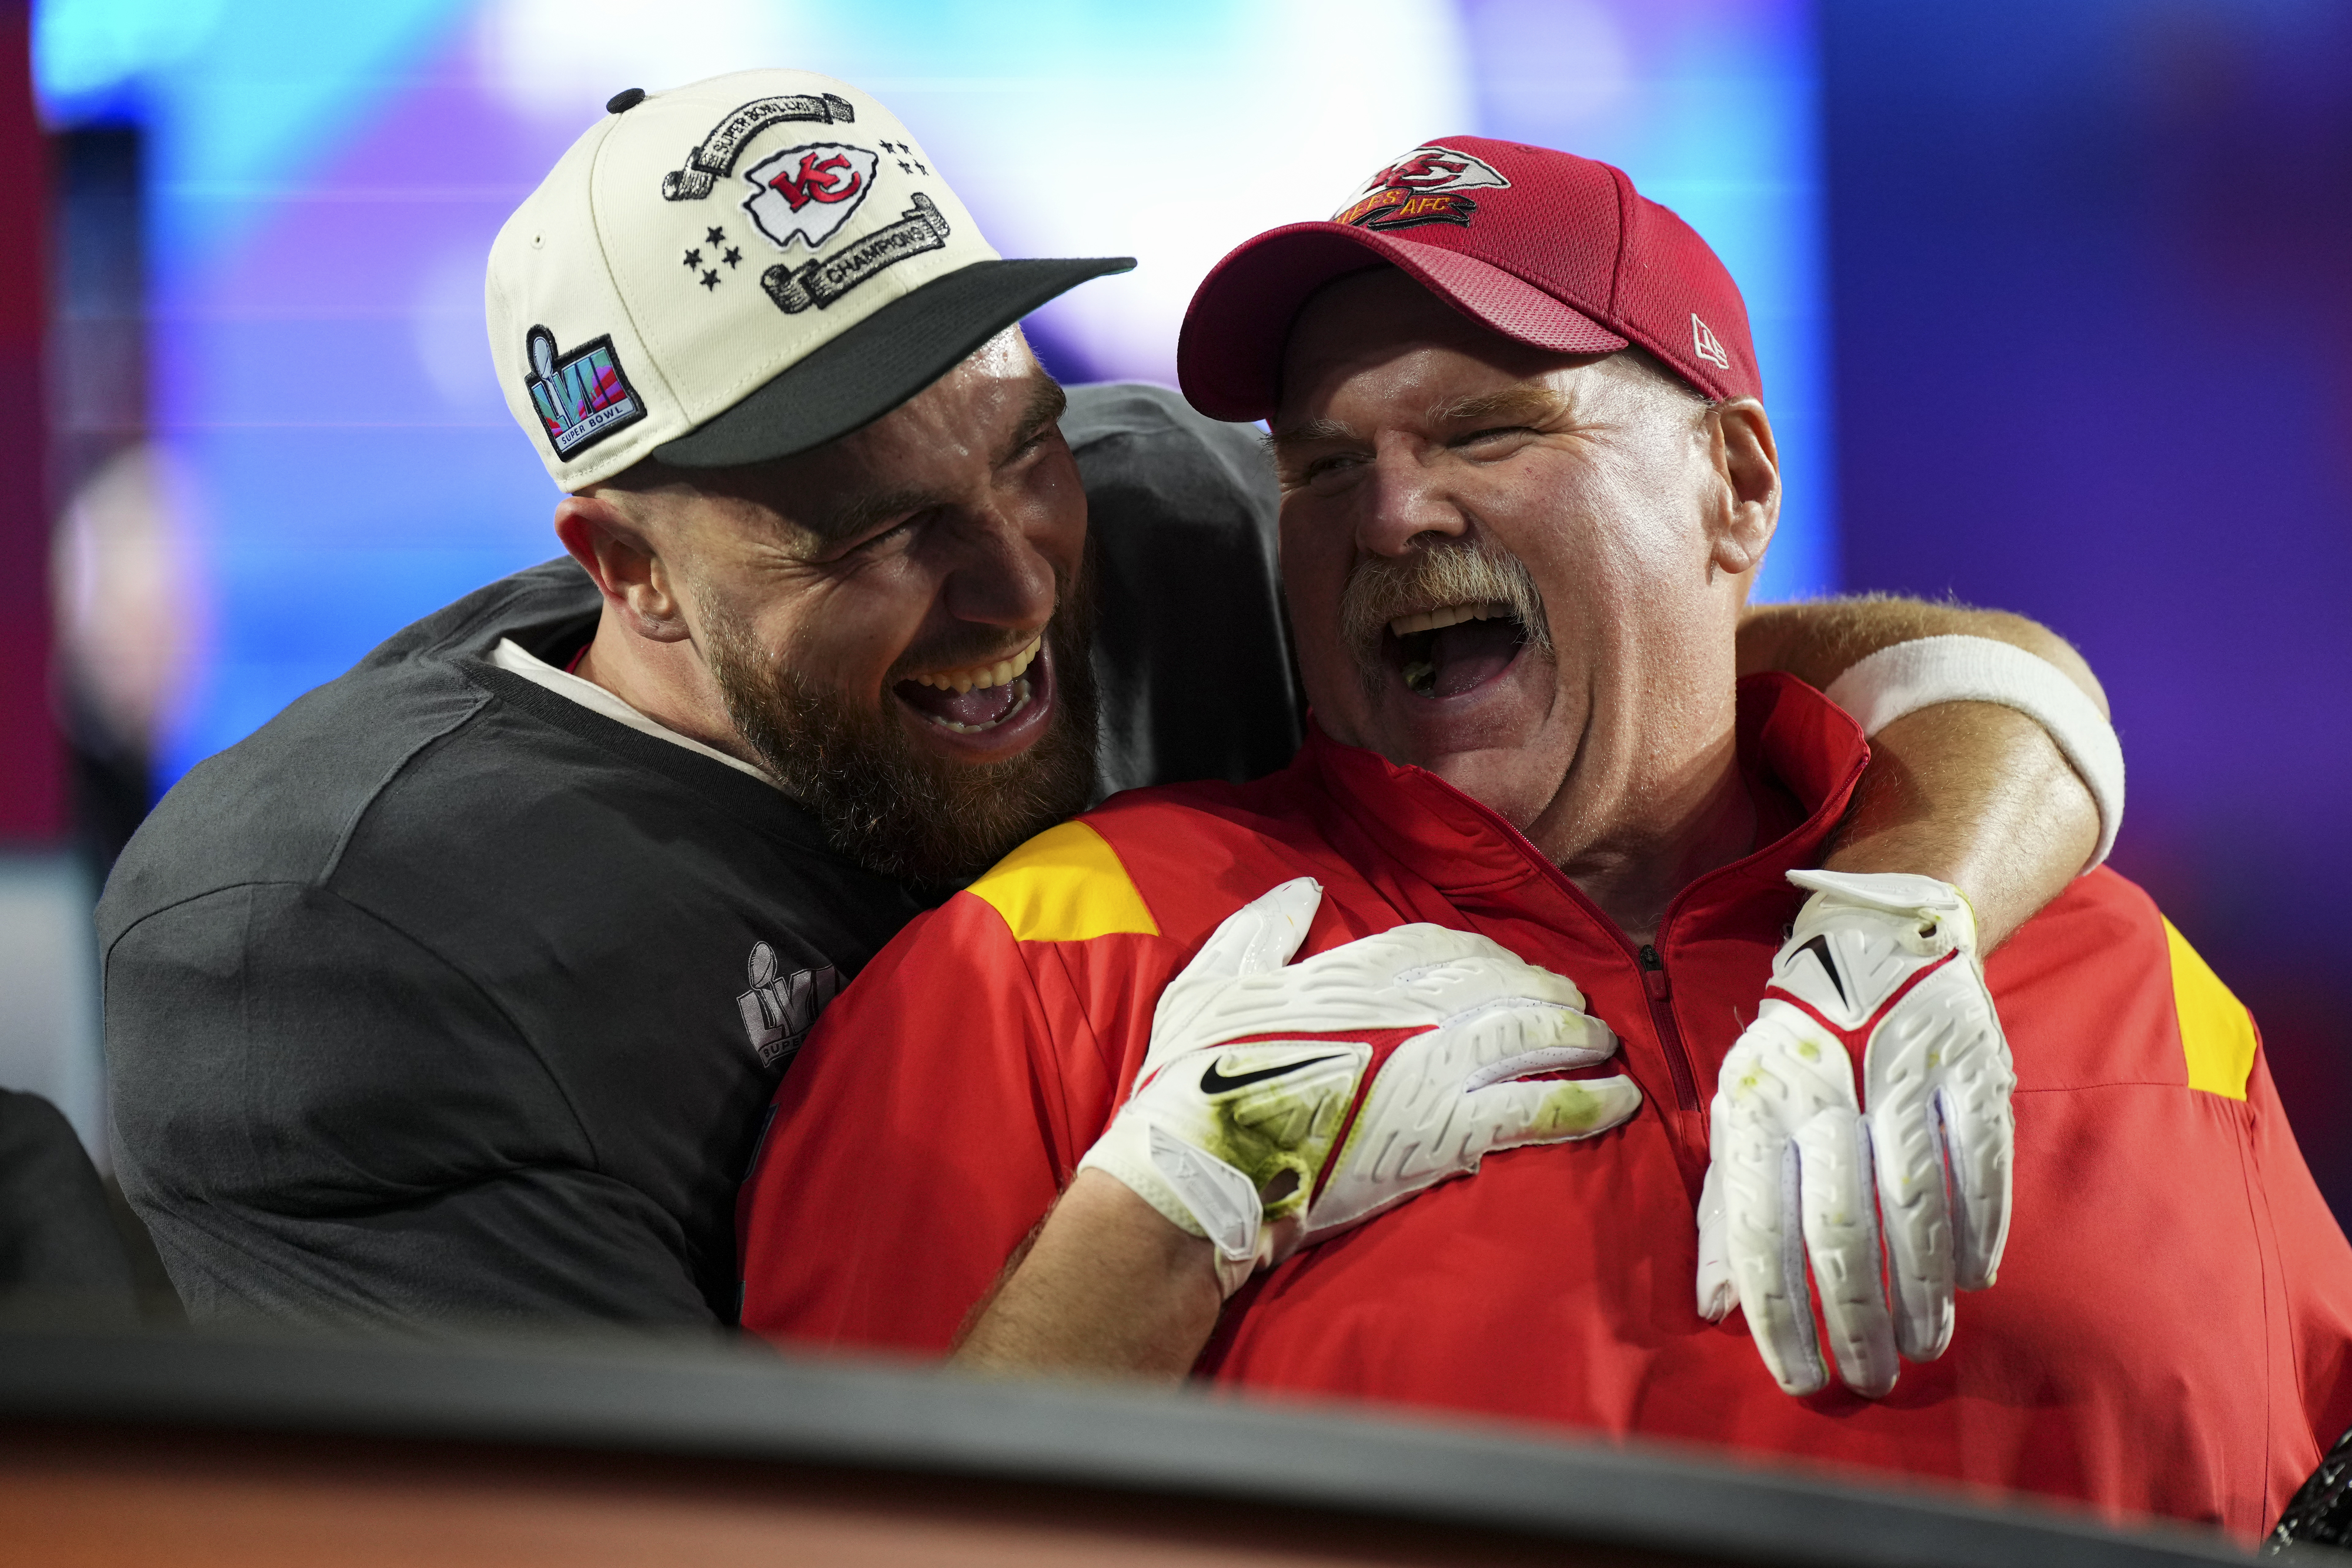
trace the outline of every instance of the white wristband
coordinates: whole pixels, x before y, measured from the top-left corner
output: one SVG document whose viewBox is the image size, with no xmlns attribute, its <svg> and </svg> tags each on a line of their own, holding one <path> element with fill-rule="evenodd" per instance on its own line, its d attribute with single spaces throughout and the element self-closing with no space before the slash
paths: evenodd
<svg viewBox="0 0 2352 1568">
<path fill-rule="evenodd" d="M 2040 722 L 2089 789 L 2100 813 L 2100 838 L 2086 871 L 2105 862 L 2122 821 L 2125 789 L 2124 758 L 2112 726 L 2083 691 L 2050 663 L 2010 643 L 1966 635 L 1940 635 L 1904 642 L 1881 650 L 1856 663 L 1830 685 L 1825 694 L 1874 737 L 1883 727 L 1918 709 L 1945 702 L 1980 701 L 2011 707 Z"/>
</svg>

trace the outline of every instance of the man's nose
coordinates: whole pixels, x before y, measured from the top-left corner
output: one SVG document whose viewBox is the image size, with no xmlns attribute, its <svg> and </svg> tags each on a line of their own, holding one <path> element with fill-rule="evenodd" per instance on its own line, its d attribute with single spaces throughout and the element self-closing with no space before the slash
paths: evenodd
<svg viewBox="0 0 2352 1568">
<path fill-rule="evenodd" d="M 950 574 L 944 597 L 946 609 L 957 621 L 1018 630 L 1034 629 L 1049 619 L 1056 603 L 1055 561 L 1048 548 L 1054 541 L 1034 537 L 1014 520 L 996 512 L 975 517 L 959 532 L 960 556 Z"/>
<path fill-rule="evenodd" d="M 1436 468 L 1422 460 L 1421 455 L 1401 443 L 1384 445 L 1376 455 L 1361 494 L 1364 498 L 1357 530 L 1357 547 L 1367 554 L 1402 557 L 1424 536 L 1458 537 L 1468 532 L 1468 521 L 1447 491 Z"/>
</svg>

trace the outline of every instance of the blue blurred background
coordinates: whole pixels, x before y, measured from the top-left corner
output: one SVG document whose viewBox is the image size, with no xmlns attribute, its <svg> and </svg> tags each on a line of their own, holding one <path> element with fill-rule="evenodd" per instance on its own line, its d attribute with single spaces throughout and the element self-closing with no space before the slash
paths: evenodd
<svg viewBox="0 0 2352 1568">
<path fill-rule="evenodd" d="M 1887 589 L 2018 609 L 2073 637 L 2107 682 L 2131 766 L 2131 812 L 2116 863 L 2145 882 L 2262 1019 L 2311 1160 L 2343 1214 L 2352 1203 L 2352 996 L 2333 904 L 2352 880 L 2352 828 L 2332 798 L 2352 739 L 2329 561 L 2352 517 L 2344 359 L 2352 343 L 2352 8 L 2334 0 L 1990 0 L 1962 7 L 1863 0 L 1210 0 L 1171 8 L 1078 0 L 877 0 L 857 6 L 706 0 L 688 15 L 624 0 L 379 0 L 364 7 L 219 0 L 51 0 L 32 9 L 37 90 L 59 152 L 53 369 L 59 615 L 84 706 L 131 730 L 160 784 L 242 735 L 404 622 L 503 572 L 551 554 L 552 489 L 499 400 L 481 329 L 481 261 L 497 225 L 614 90 L 782 62 L 844 75 L 885 98 L 918 132 L 1006 255 L 1135 253 L 1139 271 L 1080 289 L 1034 319 L 1032 339 L 1065 377 L 1170 379 L 1176 319 L 1205 267 L 1256 228 L 1330 210 L 1369 171 L 1428 136 L 1473 130 L 1610 159 L 1707 235 L 1747 291 L 1790 486 L 1767 594 Z"/>
<path fill-rule="evenodd" d="M 1473 130 L 1573 146 L 1618 161 L 1718 245 L 1749 294 L 1798 478 L 1796 507 L 1773 565 L 1782 591 L 1823 589 L 1835 580 L 1823 412 L 1815 86 L 1806 10 L 1782 0 L 1632 5 L 1422 0 L 1215 0 L 1184 6 L 889 0 L 853 7 L 704 0 L 688 26 L 660 6 L 570 0 L 379 0 L 366 7 L 190 0 L 60 0 L 36 7 L 35 61 L 46 114 L 57 127 L 128 121 L 144 127 L 153 427 L 196 520 L 208 634 L 167 719 L 159 760 L 167 778 L 245 734 L 404 623 L 490 579 L 553 553 L 551 486 L 503 405 L 482 331 L 482 263 L 498 225 L 615 89 L 787 61 L 855 80 L 885 99 L 919 134 L 1007 255 L 1137 254 L 1137 273 L 1079 290 L 1039 313 L 1033 335 L 1066 378 L 1173 380 L 1172 347 L 1185 299 L 1216 257 L 1260 227 L 1331 211 L 1371 171 L 1428 136 Z"/>
</svg>

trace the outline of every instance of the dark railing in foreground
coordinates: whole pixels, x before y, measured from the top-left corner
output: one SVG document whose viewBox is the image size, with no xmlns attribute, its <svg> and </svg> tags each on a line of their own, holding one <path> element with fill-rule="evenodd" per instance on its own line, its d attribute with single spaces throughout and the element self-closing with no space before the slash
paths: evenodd
<svg viewBox="0 0 2352 1568">
<path fill-rule="evenodd" d="M 188 1476 L 233 1475 L 249 1562 L 268 1559 L 272 1515 L 397 1474 L 407 1508 L 436 1511 L 457 1486 L 478 1523 L 512 1498 L 518 1519 L 562 1516 L 559 1495 L 589 1487 L 602 1508 L 724 1505 L 740 1541 L 762 1540 L 775 1562 L 806 1560 L 814 1521 L 864 1531 L 864 1561 L 956 1562 L 955 1542 L 1016 1542 L 1038 1562 L 1142 1552 L 1140 1560 L 1212 1563 L 1250 1550 L 1327 1561 L 1706 1563 L 2109 1568 L 2246 1560 L 2218 1536 L 2159 1528 L 2118 1532 L 2055 1507 L 1995 1507 L 1934 1488 L 1874 1488 L 1785 1470 L 1731 1466 L 1680 1450 L 1590 1445 L 1495 1425 L 1425 1422 L 1328 1405 L 1280 1405 L 1085 1385 L 997 1382 L 872 1364 L 780 1358 L 749 1347 L 620 1341 L 343 1341 L 19 1332 L 0 1335 L 0 1518 L 38 1518 L 18 1546 L 100 1558 L 122 1519 L 146 1519 L 148 1561 L 184 1561 L 154 1542 L 182 1540 L 150 1517 L 207 1496 Z M 622 1531 L 565 1551 L 577 1563 L 633 1561 Z M 452 1511 L 433 1555 L 452 1566 L 475 1558 Z M 331 1521 L 312 1520 L 302 1551 L 334 1551 Z M 920 1526 L 912 1546 L 891 1531 Z"/>
</svg>

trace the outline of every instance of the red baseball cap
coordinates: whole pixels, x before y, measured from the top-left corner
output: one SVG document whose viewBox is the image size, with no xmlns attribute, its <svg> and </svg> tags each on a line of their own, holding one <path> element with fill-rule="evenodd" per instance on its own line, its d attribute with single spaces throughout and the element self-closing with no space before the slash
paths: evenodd
<svg viewBox="0 0 2352 1568">
<path fill-rule="evenodd" d="M 1375 173 L 1329 221 L 1292 224 L 1255 236 L 1223 258 L 1196 290 L 1179 337 L 1178 363 L 1181 389 L 1197 410 L 1223 421 L 1270 418 L 1277 401 L 1282 358 L 1295 316 L 1316 289 L 1342 276 L 1387 262 L 1506 338 L 1564 354 L 1605 353 L 1639 344 L 1710 401 L 1761 393 L 1743 298 L 1711 247 L 1670 210 L 1640 195 L 1622 170 L 1592 160 L 1518 143 L 1464 135 L 1425 143 Z"/>
</svg>

